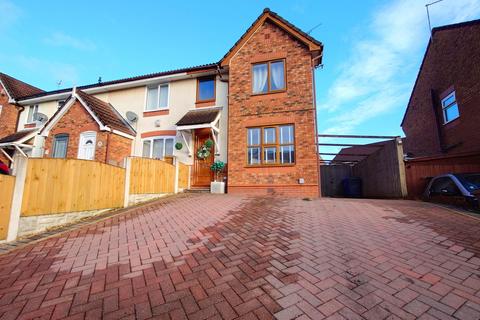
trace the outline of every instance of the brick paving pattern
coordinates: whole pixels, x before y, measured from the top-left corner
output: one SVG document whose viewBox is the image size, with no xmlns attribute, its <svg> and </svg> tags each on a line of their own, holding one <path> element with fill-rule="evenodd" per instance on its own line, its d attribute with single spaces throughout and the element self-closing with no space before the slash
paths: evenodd
<svg viewBox="0 0 480 320">
<path fill-rule="evenodd" d="M 273 319 L 480 319 L 480 221 L 426 203 L 406 201 L 324 199 L 311 201 L 200 194 L 165 199 L 67 232 L 14 250 L 0 257 L 0 319 Z"/>
</svg>

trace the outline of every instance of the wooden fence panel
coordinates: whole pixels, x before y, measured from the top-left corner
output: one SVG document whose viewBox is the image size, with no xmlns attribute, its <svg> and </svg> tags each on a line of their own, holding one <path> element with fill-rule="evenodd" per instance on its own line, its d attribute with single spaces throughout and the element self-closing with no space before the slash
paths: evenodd
<svg viewBox="0 0 480 320">
<path fill-rule="evenodd" d="M 15 177 L 12 176 L 0 175 L 0 240 L 5 240 L 7 236 L 8 230 L 8 225 L 10 220 L 10 216 L 12 200 L 15 182 Z"/>
<path fill-rule="evenodd" d="M 476 173 L 480 172 L 480 154 L 460 154 L 458 155 L 453 155 L 440 157 L 422 158 L 405 161 L 405 166 L 408 194 L 409 198 L 420 198 L 425 190 L 427 184 L 432 177 L 443 174 L 452 173 Z"/>
<path fill-rule="evenodd" d="M 101 209 L 123 207 L 125 181 L 125 169 L 93 161 L 73 159 L 29 159 L 28 162 L 21 214 L 25 216 L 96 210 Z"/>
<path fill-rule="evenodd" d="M 130 189 L 130 194 L 150 194 L 173 193 L 175 188 L 175 167 L 172 165 L 164 161 L 146 158 L 139 158 L 135 157 L 131 158 Z"/>
<path fill-rule="evenodd" d="M 179 162 L 178 185 L 179 188 L 182 189 L 186 189 L 188 188 L 188 184 L 190 172 L 189 165 Z"/>
</svg>

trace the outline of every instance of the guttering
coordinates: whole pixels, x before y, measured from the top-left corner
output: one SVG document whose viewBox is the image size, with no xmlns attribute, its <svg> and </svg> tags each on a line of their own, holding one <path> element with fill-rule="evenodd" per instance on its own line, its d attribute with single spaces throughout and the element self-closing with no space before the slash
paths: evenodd
<svg viewBox="0 0 480 320">
<path fill-rule="evenodd" d="M 115 84 L 100 86 L 93 87 L 89 88 L 82 88 L 82 86 L 76 87 L 79 89 L 89 94 L 99 93 L 114 90 L 137 87 L 163 81 L 168 82 L 166 81 L 189 79 L 195 77 L 195 74 L 193 73 L 182 72 L 177 74 L 171 75 L 161 76 L 153 78 L 138 80 L 127 82 Z M 16 102 L 21 105 L 28 105 L 43 102 L 63 99 L 67 97 L 72 93 L 70 89 L 66 91 L 38 97 L 29 98 Z"/>
</svg>

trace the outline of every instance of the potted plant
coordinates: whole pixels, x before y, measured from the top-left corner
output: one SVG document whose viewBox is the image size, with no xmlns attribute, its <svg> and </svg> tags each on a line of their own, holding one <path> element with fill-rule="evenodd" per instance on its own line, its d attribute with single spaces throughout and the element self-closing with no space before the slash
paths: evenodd
<svg viewBox="0 0 480 320">
<path fill-rule="evenodd" d="M 211 184 L 211 193 L 217 193 L 221 194 L 225 193 L 225 182 L 222 181 L 218 181 L 219 173 L 224 169 L 225 165 L 225 163 L 221 161 L 216 161 L 211 165 L 210 169 L 214 172 L 214 180 Z"/>
</svg>

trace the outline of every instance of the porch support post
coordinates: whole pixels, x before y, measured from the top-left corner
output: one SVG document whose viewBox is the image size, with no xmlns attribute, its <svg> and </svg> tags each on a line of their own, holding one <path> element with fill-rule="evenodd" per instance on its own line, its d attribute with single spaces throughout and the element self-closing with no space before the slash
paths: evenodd
<svg viewBox="0 0 480 320">
<path fill-rule="evenodd" d="M 15 180 L 14 189 L 10 214 L 7 237 L 6 240 L 8 241 L 12 241 L 16 239 L 18 234 L 21 212 L 22 205 L 23 201 L 24 188 L 26 179 L 28 162 L 28 158 L 20 156 L 15 156 L 14 158 L 15 166 L 13 174 L 15 175 Z"/>
<path fill-rule="evenodd" d="M 131 167 L 132 158 L 128 157 L 124 160 L 126 160 L 125 165 L 125 177 L 124 196 L 124 207 L 128 207 L 129 203 L 130 189 L 130 185 Z"/>
</svg>

